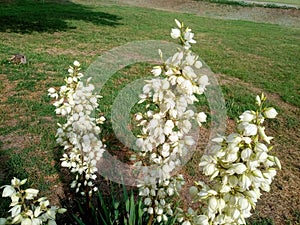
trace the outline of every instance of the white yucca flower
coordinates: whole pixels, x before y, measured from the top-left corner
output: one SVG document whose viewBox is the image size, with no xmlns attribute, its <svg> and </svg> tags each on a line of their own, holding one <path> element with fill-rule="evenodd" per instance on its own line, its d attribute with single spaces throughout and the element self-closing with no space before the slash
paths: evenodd
<svg viewBox="0 0 300 225">
<path fill-rule="evenodd" d="M 79 72 L 80 68 L 80 64 L 77 60 L 73 62 L 74 67 L 70 66 L 68 70 L 69 76 L 65 79 L 66 85 L 61 86 L 59 93 L 57 93 L 54 88 L 48 88 L 49 96 L 58 100 L 54 102 L 55 110 L 56 114 L 60 115 L 66 118 L 66 123 L 59 126 L 56 136 L 57 138 L 57 143 L 64 147 L 66 152 L 61 159 L 61 165 L 70 169 L 71 173 L 75 174 L 76 180 L 72 182 L 71 187 L 75 188 L 76 192 L 87 194 L 79 190 L 87 185 L 91 188 L 87 193 L 91 195 L 93 191 L 98 189 L 94 187 L 93 188 L 97 170 L 96 164 L 101 158 L 105 150 L 104 146 L 100 139 L 99 140 L 100 129 L 97 124 L 102 124 L 106 120 L 103 116 L 96 118 L 91 117 L 92 110 L 93 112 L 98 106 L 97 100 L 102 96 L 95 95 L 93 92 L 95 88 L 90 82 L 90 77 L 85 85 L 81 80 L 83 74 Z M 84 175 L 81 181 L 78 177 Z"/>
<path fill-rule="evenodd" d="M 189 133 L 192 129 L 193 121 L 197 122 L 199 126 L 206 121 L 207 115 L 203 112 L 195 112 L 188 107 L 198 101 L 195 94 L 203 94 L 209 84 L 207 75 L 197 74 L 195 69 L 201 68 L 202 64 L 198 57 L 190 51 L 190 45 L 197 42 L 193 39 L 194 35 L 189 28 L 185 27 L 183 23 L 175 20 L 177 27 L 171 30 L 171 37 L 174 39 L 179 39 L 182 46 L 175 54 L 167 59 L 163 65 L 153 67 L 151 72 L 156 78 L 146 81 L 139 103 L 147 102 L 147 106 L 156 105 L 156 109 L 154 111 L 147 108 L 145 113 L 138 113 L 134 116 L 141 129 L 141 134 L 136 141 L 136 145 L 139 149 L 139 154 L 141 158 L 147 156 L 150 164 L 157 166 L 155 171 L 148 171 L 143 174 L 143 178 L 139 184 L 139 193 L 143 198 L 147 206 L 144 211 L 154 215 L 158 222 L 164 220 L 169 216 L 173 214 L 173 203 L 169 200 L 177 194 L 184 182 L 183 176 L 175 177 L 171 175 L 174 170 L 179 167 L 182 163 L 179 159 L 188 154 L 188 150 L 196 144 L 196 140 Z M 136 166 L 141 165 L 141 162 L 136 162 Z M 162 53 L 160 50 L 160 55 L 162 58 Z"/>
<path fill-rule="evenodd" d="M 239 133 L 235 133 L 231 134 L 226 137 L 219 137 L 212 139 L 215 144 L 212 148 L 209 155 L 203 155 L 199 165 L 204 174 L 210 177 L 213 182 L 212 187 L 208 187 L 200 183 L 196 183 L 197 186 L 190 189 L 190 193 L 194 200 L 206 203 L 208 207 L 199 209 L 207 219 L 198 224 L 241 224 L 245 223 L 245 219 L 251 216 L 251 212 L 260 196 L 262 191 L 270 191 L 270 185 L 276 174 L 276 167 L 280 169 L 281 165 L 277 157 L 270 155 L 268 147 L 263 142 L 270 144 L 272 137 L 268 137 L 265 133 L 265 127 L 261 127 L 265 118 L 273 118 L 277 115 L 274 110 L 269 108 L 265 109 L 263 107 L 266 97 L 264 95 L 256 98 L 258 108 L 257 112 L 246 110 L 240 117 L 238 128 Z M 194 218 L 197 218 L 198 214 L 194 213 Z"/>
</svg>

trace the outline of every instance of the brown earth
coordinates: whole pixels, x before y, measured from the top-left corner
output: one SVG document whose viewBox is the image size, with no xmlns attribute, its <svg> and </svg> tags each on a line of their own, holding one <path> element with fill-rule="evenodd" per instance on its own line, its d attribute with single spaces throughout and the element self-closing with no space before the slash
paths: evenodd
<svg viewBox="0 0 300 225">
<path fill-rule="evenodd" d="M 187 0 L 120 0 L 103 0 L 100 4 L 106 4 L 129 5 L 134 6 L 151 8 L 160 10 L 194 14 L 202 17 L 219 18 L 219 19 L 240 20 L 276 24 L 286 26 L 300 27 L 300 10 L 294 9 L 267 8 L 261 7 L 243 7 L 241 6 L 211 3 L 203 1 Z"/>
</svg>

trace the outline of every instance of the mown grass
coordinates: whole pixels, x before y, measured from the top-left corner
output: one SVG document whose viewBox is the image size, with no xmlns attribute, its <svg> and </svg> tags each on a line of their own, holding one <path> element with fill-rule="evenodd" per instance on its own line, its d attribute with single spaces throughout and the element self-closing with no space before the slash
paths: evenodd
<svg viewBox="0 0 300 225">
<path fill-rule="evenodd" d="M 59 172 L 59 164 L 54 136 L 58 119 L 54 115 L 54 109 L 47 95 L 47 88 L 62 86 L 68 65 L 75 59 L 80 61 L 84 71 L 103 52 L 112 48 L 132 41 L 153 39 L 170 41 L 169 32 L 175 17 L 183 21 L 192 28 L 196 35 L 197 44 L 193 49 L 210 67 L 215 72 L 238 78 L 252 86 L 256 86 L 268 92 L 279 94 L 282 100 L 298 107 L 300 106 L 299 91 L 300 77 L 298 73 L 300 69 L 300 29 L 267 24 L 241 21 L 231 21 L 203 18 L 192 15 L 174 13 L 131 7 L 91 5 L 88 6 L 74 2 L 39 2 L 27 0 L 9 3 L 1 3 L 0 8 L 0 55 L 1 67 L 0 82 L 1 106 L 0 110 L 1 164 L 0 169 L 4 174 L 4 178 L 0 180 L 0 185 L 7 183 L 12 176 L 17 176 L 21 178 L 29 177 L 29 183 L 40 189 L 45 193 L 50 193 L 55 182 L 59 182 L 56 176 Z M 109 119 L 110 106 L 119 90 L 130 82 L 147 74 L 149 64 L 140 64 L 125 69 L 115 74 L 106 84 L 100 93 L 105 97 L 101 100 L 101 108 Z M 222 86 L 229 117 L 234 118 L 244 110 L 254 106 L 253 98 L 255 94 L 236 84 Z M 28 63 L 24 65 L 17 65 L 9 63 L 8 59 L 14 53 L 21 53 L 26 55 Z M 299 118 L 291 116 L 290 123 L 294 130 L 299 126 Z M 1 201 L 0 203 L 1 213 L 5 211 Z"/>
</svg>

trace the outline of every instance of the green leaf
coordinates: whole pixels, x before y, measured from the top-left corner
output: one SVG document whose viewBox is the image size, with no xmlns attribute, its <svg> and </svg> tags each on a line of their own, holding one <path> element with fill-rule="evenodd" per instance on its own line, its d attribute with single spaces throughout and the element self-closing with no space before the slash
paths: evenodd
<svg viewBox="0 0 300 225">
<path fill-rule="evenodd" d="M 98 198 L 101 204 L 101 208 L 103 211 L 103 215 L 102 213 L 100 214 L 102 221 L 105 225 L 107 225 L 107 221 L 108 222 L 111 224 L 112 224 L 111 217 L 108 209 L 104 201 L 103 197 L 100 192 L 99 190 L 98 193 Z"/>
<path fill-rule="evenodd" d="M 130 211 L 128 212 L 129 214 L 129 222 L 130 224 L 134 224 L 135 222 L 135 216 L 136 218 L 135 211 L 135 204 L 133 192 L 131 190 L 130 205 Z"/>
<path fill-rule="evenodd" d="M 77 223 L 78 221 L 79 225 L 85 225 L 85 223 L 80 220 L 76 215 L 73 215 L 73 217 L 76 221 Z"/>
</svg>

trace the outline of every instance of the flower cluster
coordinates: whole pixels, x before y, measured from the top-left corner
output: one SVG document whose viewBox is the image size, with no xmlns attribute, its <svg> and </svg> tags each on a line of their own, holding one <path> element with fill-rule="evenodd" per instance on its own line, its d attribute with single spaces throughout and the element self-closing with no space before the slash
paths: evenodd
<svg viewBox="0 0 300 225">
<path fill-rule="evenodd" d="M 105 147 L 99 138 L 100 130 L 99 126 L 96 124 L 101 124 L 105 119 L 103 116 L 98 119 L 92 117 L 92 113 L 98 106 L 97 100 L 101 97 L 93 94 L 94 86 L 89 83 L 90 79 L 88 79 L 86 84 L 79 80 L 84 76 L 80 71 L 80 65 L 78 61 L 74 61 L 74 67 L 68 68 L 69 76 L 65 79 L 66 85 L 60 87 L 58 94 L 54 88 L 50 88 L 48 91 L 50 96 L 56 99 L 53 105 L 56 107 L 55 113 L 64 117 L 67 119 L 66 124 L 58 124 L 59 128 L 57 130 L 57 143 L 64 147 L 65 151 L 61 160 L 62 161 L 61 165 L 70 169 L 71 173 L 75 174 L 75 179 L 71 185 L 72 188 L 76 188 L 76 192 L 80 192 L 82 194 L 86 194 L 86 190 L 89 190 L 87 194 L 91 195 L 93 191 L 97 191 L 97 187 L 94 187 L 94 181 L 96 178 L 97 169 L 96 164 L 101 158 L 105 149 Z"/>
<path fill-rule="evenodd" d="M 20 181 L 20 180 L 14 177 L 11 181 L 11 185 L 5 185 L 0 188 L 4 188 L 2 195 L 2 197 L 10 197 L 11 199 L 10 210 L 11 216 L 4 218 L 0 218 L 0 225 L 10 224 L 33 225 L 41 225 L 45 223 L 49 225 L 56 225 L 55 219 L 57 213 L 62 213 L 66 212 L 66 209 L 53 206 L 50 206 L 50 204 L 46 197 L 43 197 L 36 199 L 39 192 L 37 189 L 29 188 L 22 191 L 21 186 L 25 184 L 27 180 L 25 179 Z"/>
<path fill-rule="evenodd" d="M 210 177 L 211 185 L 207 185 L 202 182 L 196 182 L 196 186 L 190 187 L 190 193 L 196 202 L 197 200 L 208 207 L 202 207 L 202 215 L 198 215 L 192 210 L 190 210 L 190 221 L 196 224 L 206 225 L 211 224 L 232 224 L 234 225 L 245 224 L 245 218 L 251 217 L 251 210 L 255 208 L 256 203 L 261 195 L 261 190 L 269 193 L 271 183 L 276 173 L 276 167 L 281 168 L 280 162 L 276 156 L 269 154 L 272 147 L 267 147 L 273 137 L 268 137 L 265 133 L 263 123 L 266 118 L 271 119 L 276 117 L 277 113 L 274 108 L 264 108 L 265 97 L 262 93 L 261 97 L 257 96 L 256 101 L 258 108 L 256 111 L 245 111 L 240 117 L 237 128 L 238 133 L 233 133 L 225 137 L 219 137 L 212 139 L 215 144 L 202 158 L 199 165 L 204 174 Z"/>
<path fill-rule="evenodd" d="M 168 216 L 175 216 L 174 206 L 173 204 L 174 200 L 174 196 L 178 196 L 182 186 L 185 182 L 183 176 L 179 175 L 175 177 L 171 177 L 162 179 L 155 179 L 155 175 L 157 176 L 157 174 L 148 174 L 143 180 L 141 180 L 138 186 L 139 188 L 139 194 L 143 199 L 144 207 L 145 205 L 144 211 L 152 216 L 149 218 L 155 218 L 157 222 L 168 221 Z"/>
<path fill-rule="evenodd" d="M 171 30 L 171 38 L 180 40 L 182 47 L 173 56 L 169 58 L 160 66 L 155 66 L 152 71 L 153 75 L 157 77 L 147 81 L 140 96 L 140 103 L 146 102 L 146 113 L 137 113 L 135 117 L 141 127 L 141 133 L 138 137 L 136 144 L 139 149 L 139 155 L 143 157 L 147 156 L 148 163 L 155 167 L 144 172 L 143 178 L 140 182 L 139 186 L 140 190 L 140 195 L 144 197 L 145 209 L 149 214 L 155 214 L 157 221 L 166 220 L 167 216 L 164 214 L 172 215 L 171 203 L 166 203 L 165 198 L 172 196 L 178 192 L 184 181 L 182 176 L 172 177 L 172 173 L 176 168 L 182 164 L 181 159 L 188 155 L 189 149 L 194 146 L 196 141 L 192 134 L 192 127 L 194 120 L 198 123 L 197 127 L 206 121 L 206 114 L 202 112 L 198 113 L 189 108 L 198 100 L 196 96 L 202 94 L 209 83 L 206 75 L 197 74 L 195 71 L 201 68 L 202 64 L 198 57 L 190 51 L 191 44 L 196 43 L 193 38 L 194 34 L 180 22 L 175 20 L 178 27 Z M 142 164 L 142 162 L 136 162 L 137 166 Z M 160 55 L 162 59 L 162 52 L 159 51 Z"/>
</svg>

